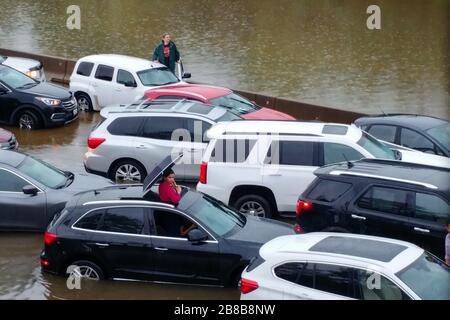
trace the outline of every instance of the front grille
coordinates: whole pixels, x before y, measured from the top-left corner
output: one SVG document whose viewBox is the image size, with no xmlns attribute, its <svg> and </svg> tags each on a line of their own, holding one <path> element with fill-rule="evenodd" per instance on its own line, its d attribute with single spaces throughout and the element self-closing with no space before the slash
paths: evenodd
<svg viewBox="0 0 450 320">
<path fill-rule="evenodd" d="M 61 105 L 62 105 L 63 108 L 69 111 L 70 111 L 76 108 L 77 107 L 76 102 L 76 100 L 74 99 L 69 99 L 71 100 L 62 101 Z"/>
<path fill-rule="evenodd" d="M 8 141 L 8 145 L 10 145 L 6 148 L 12 150 L 16 149 L 17 143 L 16 137 L 14 136 L 12 136 Z"/>
</svg>

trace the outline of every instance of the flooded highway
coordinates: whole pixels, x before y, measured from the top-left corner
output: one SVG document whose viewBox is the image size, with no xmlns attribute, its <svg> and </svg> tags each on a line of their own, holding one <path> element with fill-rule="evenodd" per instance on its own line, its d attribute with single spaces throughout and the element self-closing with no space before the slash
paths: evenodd
<svg viewBox="0 0 450 320">
<path fill-rule="evenodd" d="M 81 290 L 69 290 L 66 285 L 66 278 L 41 273 L 39 255 L 43 247 L 43 238 L 41 234 L 10 233 L 0 233 L 0 299 L 172 299 L 239 299 L 239 291 L 235 289 L 137 282 L 123 281 L 102 281 L 98 282 L 86 281 L 82 282 Z M 64 127 L 31 131 L 10 127 L 5 127 L 6 129 L 14 132 L 20 144 L 19 150 L 42 159 L 64 170 L 75 172 L 84 172 L 82 160 L 87 148 L 86 141 L 92 127 L 96 124 L 100 117 L 99 113 L 90 113 L 82 112 L 78 120 Z"/>
</svg>

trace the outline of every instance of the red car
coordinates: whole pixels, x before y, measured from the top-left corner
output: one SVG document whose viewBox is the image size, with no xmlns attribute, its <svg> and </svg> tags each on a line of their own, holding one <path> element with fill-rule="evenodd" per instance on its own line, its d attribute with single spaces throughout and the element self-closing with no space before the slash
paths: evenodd
<svg viewBox="0 0 450 320">
<path fill-rule="evenodd" d="M 146 91 L 145 96 L 146 97 L 152 100 L 163 99 L 177 99 L 184 98 L 199 101 L 203 103 L 224 107 L 232 110 L 244 119 L 267 120 L 297 120 L 290 115 L 268 108 L 260 107 L 254 103 L 226 88 L 206 85 L 186 84 L 187 85 L 167 86 Z"/>
<path fill-rule="evenodd" d="M 1 128 L 0 129 L 0 150 L 17 150 L 18 148 L 18 143 L 14 134 L 8 131 Z"/>
</svg>

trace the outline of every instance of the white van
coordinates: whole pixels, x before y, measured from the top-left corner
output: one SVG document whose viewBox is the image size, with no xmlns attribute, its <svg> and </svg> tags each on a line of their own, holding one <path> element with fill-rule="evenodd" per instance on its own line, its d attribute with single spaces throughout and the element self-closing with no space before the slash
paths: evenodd
<svg viewBox="0 0 450 320">
<path fill-rule="evenodd" d="M 204 154 L 200 168 L 200 180 L 196 189 L 237 208 L 242 213 L 270 217 L 276 213 L 285 214 L 294 214 L 298 197 L 315 178 L 314 171 L 321 166 L 339 162 L 357 160 L 364 158 L 377 158 L 412 162 L 450 168 L 450 160 L 446 158 L 415 151 L 397 150 L 390 149 L 371 136 L 354 125 L 313 122 L 279 121 L 253 121 L 249 120 L 215 124 L 206 134 L 210 141 Z"/>
<path fill-rule="evenodd" d="M 94 110 L 98 111 L 105 106 L 113 104 L 127 104 L 132 103 L 141 98 L 148 89 L 168 85 L 185 84 L 165 66 L 159 63 L 140 58 L 122 55 L 110 54 L 98 54 L 84 57 L 78 60 L 75 66 L 70 79 L 70 89 L 74 94 L 81 108 L 85 110 Z M 190 74 L 186 74 L 182 77 L 190 77 Z"/>
</svg>

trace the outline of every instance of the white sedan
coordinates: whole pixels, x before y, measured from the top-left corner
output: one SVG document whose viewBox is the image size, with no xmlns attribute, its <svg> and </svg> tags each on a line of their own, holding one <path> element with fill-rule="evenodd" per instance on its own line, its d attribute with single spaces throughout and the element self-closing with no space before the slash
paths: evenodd
<svg viewBox="0 0 450 320">
<path fill-rule="evenodd" d="M 240 287 L 242 300 L 266 299 L 283 299 L 287 300 L 298 299 L 327 300 L 353 299 L 370 300 L 419 300 L 423 299 L 438 300 L 450 300 L 450 268 L 442 261 L 420 248 L 410 243 L 386 238 L 340 233 L 311 233 L 307 234 L 279 237 L 265 244 L 260 250 L 260 256 L 255 258 L 243 272 Z"/>
<path fill-rule="evenodd" d="M 12 57 L 4 56 L 0 55 L 0 64 L 6 65 L 19 71 L 27 75 L 32 78 L 41 82 L 46 80 L 44 69 L 42 63 L 36 60 L 26 58 L 18 57 Z"/>
</svg>

